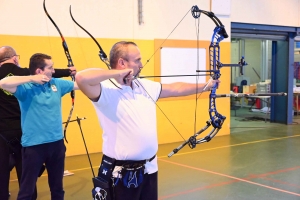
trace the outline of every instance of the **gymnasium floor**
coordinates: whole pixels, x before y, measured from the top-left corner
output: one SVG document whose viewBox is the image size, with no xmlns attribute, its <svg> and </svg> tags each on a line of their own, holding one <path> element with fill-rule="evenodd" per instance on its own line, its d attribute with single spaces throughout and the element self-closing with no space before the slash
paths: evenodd
<svg viewBox="0 0 300 200">
<path fill-rule="evenodd" d="M 256 120 L 260 117 L 264 118 L 264 115 L 253 118 L 253 113 L 249 113 L 246 110 L 240 109 L 236 113 L 236 117 L 232 114 L 231 135 L 215 137 L 211 142 L 198 145 L 195 149 L 184 148 L 171 158 L 167 157 L 168 153 L 181 143 L 168 144 L 159 146 L 158 156 L 159 172 L 159 199 L 182 200 L 197 200 L 195 199 L 214 200 L 224 199 L 233 200 L 251 200 L 256 199 L 289 200 L 300 199 L 300 161 L 298 153 L 300 152 L 300 117 L 295 116 L 293 125 L 287 125 L 272 123 L 262 120 Z M 91 182 L 92 174 L 86 154 L 82 156 L 66 157 L 66 169 L 75 174 L 73 175 L 64 177 L 65 200 L 91 200 L 92 180 Z M 49 200 L 50 198 L 46 173 L 38 181 L 38 200 Z M 12 172 L 10 185 L 11 199 L 16 199 L 18 187 L 14 172 Z M 97 168 L 101 158 L 101 154 L 92 154 L 91 157 L 95 172 L 97 174 Z"/>
</svg>

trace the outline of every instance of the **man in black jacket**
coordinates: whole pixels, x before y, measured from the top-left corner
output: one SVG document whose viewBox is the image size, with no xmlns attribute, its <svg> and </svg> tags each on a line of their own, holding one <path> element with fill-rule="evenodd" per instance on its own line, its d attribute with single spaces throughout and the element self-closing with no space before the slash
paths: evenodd
<svg viewBox="0 0 300 200">
<path fill-rule="evenodd" d="M 21 179 L 22 167 L 21 145 L 20 143 L 22 134 L 21 127 L 21 117 L 20 111 L 19 104 L 16 98 L 10 93 L 1 89 L 0 90 L 0 157 L 0 200 L 7 200 L 9 197 L 9 182 L 10 172 L 13 167 L 17 168 L 16 169 L 19 184 Z M 8 76 L 25 76 L 30 75 L 29 68 L 20 68 L 19 63 L 19 59 L 20 57 L 12 47 L 8 46 L 2 46 L 0 49 L 0 80 Z M 76 74 L 76 67 L 71 67 L 67 69 L 55 69 L 55 73 L 52 76 L 56 78 L 65 77 Z M 37 198 L 36 190 L 32 200 L 34 200 Z"/>
</svg>

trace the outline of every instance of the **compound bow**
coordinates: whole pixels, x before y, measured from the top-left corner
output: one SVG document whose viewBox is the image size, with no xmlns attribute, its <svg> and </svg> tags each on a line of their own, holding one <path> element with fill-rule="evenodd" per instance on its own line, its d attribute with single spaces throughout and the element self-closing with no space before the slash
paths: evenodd
<svg viewBox="0 0 300 200">
<path fill-rule="evenodd" d="M 216 104 L 215 99 L 219 97 L 228 97 L 232 96 L 237 97 L 265 96 L 286 96 L 286 93 L 277 93 L 255 94 L 225 94 L 217 95 L 216 92 L 218 86 L 217 84 L 212 87 L 211 92 L 209 96 L 209 113 L 210 119 L 206 122 L 206 126 L 197 132 L 186 141 L 182 144 L 176 148 L 167 156 L 170 157 L 175 154 L 186 145 L 188 144 L 191 149 L 195 148 L 197 144 L 208 142 L 217 134 L 222 127 L 226 117 L 218 112 L 216 108 Z M 192 16 L 195 18 L 199 18 L 202 13 L 206 15 L 214 22 L 216 26 L 214 30 L 209 48 L 210 70 L 197 70 L 197 72 L 209 72 L 213 80 L 217 80 L 221 77 L 220 70 L 223 67 L 240 67 L 240 72 L 243 76 L 243 66 L 247 65 L 243 58 L 243 56 L 238 64 L 222 64 L 220 61 L 220 48 L 219 44 L 224 38 L 228 38 L 228 34 L 227 34 L 224 26 L 221 22 L 215 15 L 213 12 L 203 11 L 205 10 L 200 10 L 197 6 L 193 6 L 191 10 Z M 198 139 L 197 138 L 200 134 L 210 127 L 213 126 L 213 128 L 208 135 L 202 138 Z"/>
</svg>

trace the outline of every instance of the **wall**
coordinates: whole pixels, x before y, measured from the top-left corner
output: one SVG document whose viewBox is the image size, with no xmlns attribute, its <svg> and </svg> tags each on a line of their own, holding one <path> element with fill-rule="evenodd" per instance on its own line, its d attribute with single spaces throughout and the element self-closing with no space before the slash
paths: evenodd
<svg viewBox="0 0 300 200">
<path fill-rule="evenodd" d="M 232 8 L 231 17 L 231 21 L 234 22 L 261 24 L 287 26 L 300 27 L 300 0 L 285 0 L 287 1 L 275 0 L 272 1 L 268 0 L 231 0 L 231 10 Z"/>
<path fill-rule="evenodd" d="M 69 6 L 72 5 L 72 12 L 75 19 L 99 41 L 106 53 L 117 40 L 133 40 L 139 45 L 143 58 L 144 64 L 158 48 L 156 41 L 163 41 L 168 38 L 166 46 L 171 45 L 172 41 L 177 41 L 178 46 L 185 46 L 187 42 L 196 42 L 195 20 L 191 16 L 189 9 L 194 5 L 198 5 L 201 10 L 210 10 L 212 3 L 221 2 L 216 0 L 163 0 L 143 1 L 143 10 L 144 24 L 138 25 L 138 18 L 137 0 L 87 0 L 83 1 L 77 0 L 46 0 L 46 5 L 48 12 L 61 30 L 68 44 L 72 58 L 78 70 L 90 67 L 96 67 L 107 68 L 99 59 L 97 47 L 87 34 L 77 27 L 72 21 L 69 15 Z M 56 68 L 64 68 L 67 62 L 61 46 L 61 41 L 57 31 L 43 12 L 43 0 L 29 0 L 25 1 L 9 0 L 0 1 L 1 24 L 0 35 L 0 45 L 12 45 L 21 56 L 20 64 L 24 67 L 28 66 L 28 60 L 33 53 L 40 52 L 47 53 L 53 56 Z M 285 22 L 282 18 L 288 19 L 287 25 L 299 25 L 299 21 L 293 21 L 296 14 L 292 12 L 278 12 L 279 21 L 270 17 L 258 20 L 254 17 L 252 12 L 241 12 L 245 7 L 249 10 L 260 3 L 265 7 L 256 14 L 269 16 L 279 7 L 266 5 L 269 0 L 257 1 L 250 1 L 258 3 L 249 5 L 249 1 L 243 0 L 226 0 L 227 4 L 231 5 L 230 15 L 219 15 L 220 19 L 226 27 L 229 38 L 224 40 L 221 44 L 222 49 L 221 58 L 222 63 L 230 63 L 230 22 L 241 20 L 250 23 L 265 23 L 276 24 Z M 185 99 L 161 101 L 157 103 L 180 132 L 186 139 L 194 133 L 194 121 L 195 97 L 189 97 Z M 101 151 L 102 143 L 101 135 L 102 131 L 97 121 L 94 109 L 88 99 L 79 91 L 76 94 L 75 110 L 72 119 L 76 116 L 88 118 L 81 122 L 85 137 L 90 153 Z M 77 123 L 71 123 L 68 128 L 67 135 L 68 140 L 67 149 L 67 155 L 85 154 L 85 151 Z M 159 143 L 168 143 L 182 140 L 162 113 L 158 109 L 158 125 Z M 198 115 L 197 130 L 205 125 L 205 121 L 209 119 L 208 112 L 208 94 L 203 94 L 198 102 L 197 117 Z M 201 15 L 199 41 L 209 42 L 215 25 L 208 17 Z M 230 134 L 230 113 L 229 98 L 217 99 L 217 105 L 229 105 L 220 107 L 218 111 L 228 117 L 218 135 Z M 230 77 L 230 69 L 223 68 L 222 72 L 221 83 L 218 93 L 229 93 Z M 159 56 L 155 55 L 146 66 L 142 73 L 144 75 L 153 75 L 160 60 Z M 63 98 L 63 120 L 67 118 L 71 104 L 69 94 Z M 300 2 L 293 0 L 293 6 L 282 3 L 278 3 L 283 11 L 289 9 L 295 10 Z M 179 20 L 183 21 L 178 25 Z M 177 25 L 179 26 L 173 31 Z"/>
</svg>

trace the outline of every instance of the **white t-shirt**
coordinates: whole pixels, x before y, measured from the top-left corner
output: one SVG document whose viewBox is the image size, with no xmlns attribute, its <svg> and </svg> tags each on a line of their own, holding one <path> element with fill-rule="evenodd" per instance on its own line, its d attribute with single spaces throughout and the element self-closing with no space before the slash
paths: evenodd
<svg viewBox="0 0 300 200">
<path fill-rule="evenodd" d="M 156 154 L 158 148 L 156 114 L 156 102 L 158 99 L 161 92 L 161 85 L 160 83 L 144 79 L 134 80 L 132 84 L 133 89 L 129 86 L 120 85 L 115 80 L 111 79 L 116 85 L 112 84 L 110 80 L 108 80 L 101 82 L 101 94 L 98 102 L 93 102 L 97 113 L 99 122 L 103 130 L 103 153 L 112 158 L 119 160 L 142 160 L 151 158 L 152 156 Z M 158 170 L 156 157 L 153 161 L 146 163 L 146 168 L 145 172 L 150 174 L 155 172 Z"/>
</svg>

